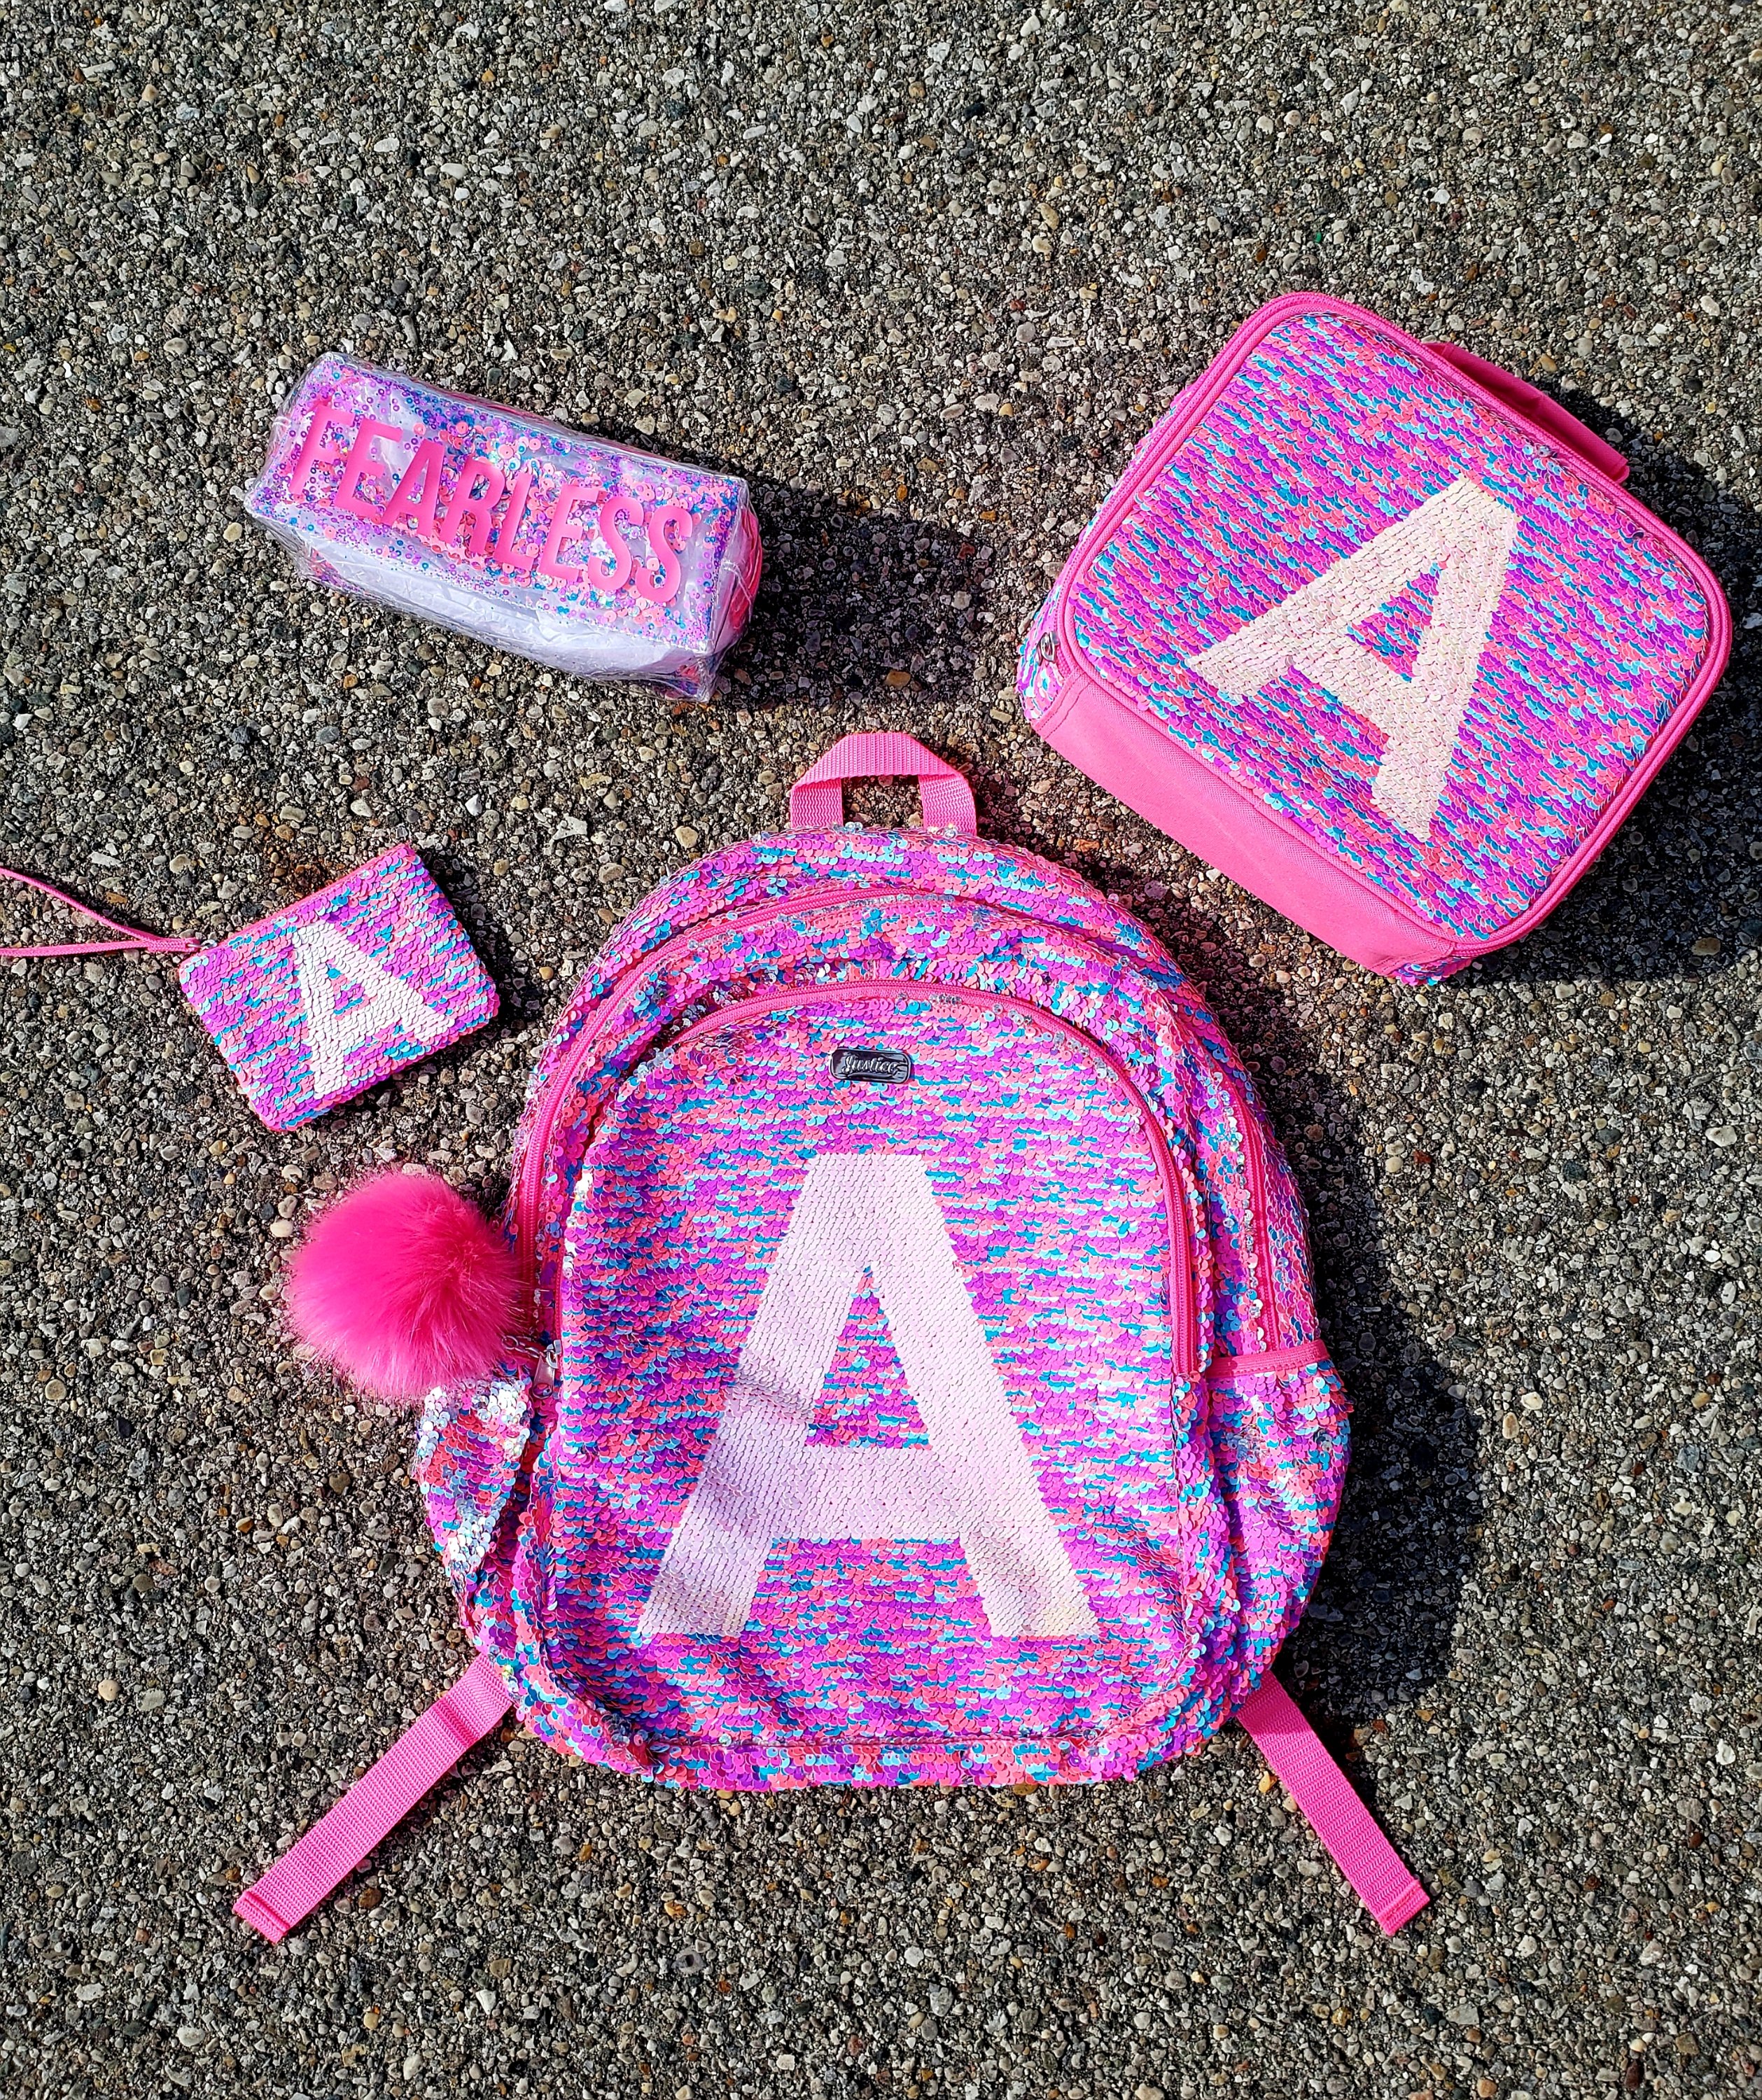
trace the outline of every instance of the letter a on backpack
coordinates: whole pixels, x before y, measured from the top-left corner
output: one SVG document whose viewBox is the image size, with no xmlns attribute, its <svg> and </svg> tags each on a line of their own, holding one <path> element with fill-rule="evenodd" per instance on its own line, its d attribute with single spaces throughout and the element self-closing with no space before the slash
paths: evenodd
<svg viewBox="0 0 1762 2100">
<path fill-rule="evenodd" d="M 923 1160 L 911 1156 L 868 1153 L 813 1158 L 775 1257 L 701 1475 L 669 1544 L 638 1624 L 638 1643 L 683 1634 L 737 1637 L 745 1627 L 769 1551 L 782 1540 L 959 1540 L 995 1637 L 1015 1639 L 1093 1636 L 1100 1630 L 1042 1497 L 1014 1414 L 965 1286 Z M 930 1440 L 905 1448 L 810 1443 L 814 1418 L 854 1301 L 866 1277 L 871 1281 Z"/>
</svg>

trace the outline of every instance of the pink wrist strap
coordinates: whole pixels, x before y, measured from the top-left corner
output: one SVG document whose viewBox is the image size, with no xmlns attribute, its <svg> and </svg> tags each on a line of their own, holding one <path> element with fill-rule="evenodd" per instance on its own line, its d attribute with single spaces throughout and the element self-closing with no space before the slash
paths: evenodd
<svg viewBox="0 0 1762 2100">
<path fill-rule="evenodd" d="M 10 868 L 0 867 L 0 876 L 48 896 L 123 938 L 113 941 L 45 946 L 0 947 L 0 960 L 15 960 L 132 951 L 184 955 L 194 953 L 201 944 L 194 939 L 150 934 L 121 924 L 43 880 Z"/>
<path fill-rule="evenodd" d="M 1236 1710 L 1234 1718 L 1245 1727 L 1272 1770 L 1298 1804 L 1345 1877 L 1386 1935 L 1393 1935 L 1427 1904 L 1429 1898 L 1404 1864 L 1282 1684 L 1269 1672 L 1255 1692 Z"/>
<path fill-rule="evenodd" d="M 845 736 L 811 766 L 791 788 L 788 820 L 793 831 L 832 828 L 844 822 L 843 782 L 865 777 L 908 776 L 918 779 L 925 823 L 931 827 L 952 828 L 970 836 L 977 833 L 976 811 L 972 791 L 962 774 L 914 739 L 903 733 L 859 732 Z"/>
<path fill-rule="evenodd" d="M 497 1665 L 480 1655 L 461 1679 L 413 1723 L 362 1778 L 254 1884 L 243 1892 L 233 1907 L 234 1913 L 272 1942 L 279 1942 L 315 1909 L 473 1746 L 497 1726 L 514 1703 Z"/>
</svg>

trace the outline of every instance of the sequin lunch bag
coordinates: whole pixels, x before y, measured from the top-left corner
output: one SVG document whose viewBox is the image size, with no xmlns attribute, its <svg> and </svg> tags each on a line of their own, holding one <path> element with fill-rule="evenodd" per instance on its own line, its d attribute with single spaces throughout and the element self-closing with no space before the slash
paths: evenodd
<svg viewBox="0 0 1762 2100">
<path fill-rule="evenodd" d="M 845 738 L 793 790 L 790 832 L 721 850 L 663 884 L 612 935 L 542 1053 L 518 1137 L 504 1237 L 433 1176 L 382 1174 L 321 1217 L 294 1269 L 290 1310 L 307 1341 L 382 1392 L 425 1394 L 413 1471 L 477 1659 L 466 1675 L 237 1902 L 237 1914 L 273 1940 L 301 1921 L 509 1709 L 564 1754 L 677 1787 L 1051 1784 L 1122 1777 L 1203 1745 L 1232 1716 L 1243 1723 L 1387 1932 L 1427 1901 L 1270 1667 L 1301 1612 L 1329 1542 L 1348 1453 L 1347 1406 L 1317 1327 L 1299 1195 L 1240 1061 L 1167 953 L 1141 924 L 1046 860 L 979 840 L 966 781 L 909 736 Z M 917 777 L 925 823 L 903 832 L 844 824 L 841 783 L 870 774 Z M 510 1287 L 529 1343 L 506 1348 Z"/>
<path fill-rule="evenodd" d="M 1139 814 L 1349 958 L 1408 984 L 1437 981 L 1538 926 L 1596 859 L 1718 683 L 1731 645 L 1730 617 L 1717 580 L 1695 551 L 1627 492 L 1624 457 L 1540 390 L 1451 342 L 1421 343 L 1389 322 L 1327 293 L 1286 295 L 1256 313 L 1154 426 L 1075 548 L 1024 641 L 1018 682 L 1027 718 L 1052 747 Z"/>
</svg>

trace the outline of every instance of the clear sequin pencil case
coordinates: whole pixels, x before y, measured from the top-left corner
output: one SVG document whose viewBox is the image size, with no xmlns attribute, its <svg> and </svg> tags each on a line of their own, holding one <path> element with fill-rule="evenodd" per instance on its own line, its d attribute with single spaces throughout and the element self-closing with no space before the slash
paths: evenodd
<svg viewBox="0 0 1762 2100">
<path fill-rule="evenodd" d="M 263 473 L 247 496 L 248 507 L 317 580 L 462 632 L 575 677 L 655 682 L 691 696 L 707 692 L 718 659 L 741 632 L 758 585 L 762 557 L 757 526 L 744 479 L 656 457 L 331 354 L 307 372 L 279 417 Z"/>
</svg>

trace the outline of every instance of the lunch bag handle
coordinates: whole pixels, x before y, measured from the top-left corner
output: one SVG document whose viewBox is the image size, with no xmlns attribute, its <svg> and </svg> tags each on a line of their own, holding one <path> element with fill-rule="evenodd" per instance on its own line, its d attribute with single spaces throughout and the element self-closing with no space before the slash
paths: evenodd
<svg viewBox="0 0 1762 2100">
<path fill-rule="evenodd" d="M 1476 384 L 1618 485 L 1626 483 L 1629 470 L 1627 459 L 1559 404 L 1537 388 L 1454 342 L 1433 340 L 1426 346 Z"/>
<path fill-rule="evenodd" d="M 843 782 L 864 777 L 907 776 L 920 782 L 924 823 L 931 828 L 950 828 L 967 836 L 977 836 L 976 810 L 971 790 L 962 774 L 912 738 L 904 734 L 870 732 L 846 735 L 803 774 L 789 792 L 789 827 L 792 831 L 834 828 L 844 822 Z"/>
</svg>

